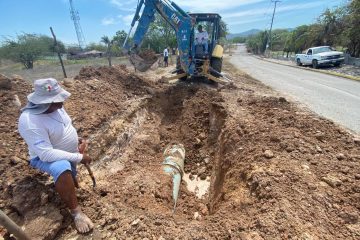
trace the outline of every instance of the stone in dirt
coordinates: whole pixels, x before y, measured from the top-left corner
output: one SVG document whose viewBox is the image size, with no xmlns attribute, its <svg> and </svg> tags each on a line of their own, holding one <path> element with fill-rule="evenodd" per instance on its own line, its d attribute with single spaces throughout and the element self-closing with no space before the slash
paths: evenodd
<svg viewBox="0 0 360 240">
<path fill-rule="evenodd" d="M 195 212 L 194 215 L 194 220 L 196 220 L 200 221 L 202 218 L 202 216 L 197 212 Z"/>
<path fill-rule="evenodd" d="M 320 153 L 324 152 L 323 151 L 320 146 L 317 146 L 315 147 L 317 152 Z"/>
<path fill-rule="evenodd" d="M 137 226 L 139 224 L 141 220 L 139 218 L 135 220 L 131 223 L 131 226 Z"/>
<path fill-rule="evenodd" d="M 13 97 L 13 101 L 12 102 L 15 107 L 20 108 L 21 106 L 21 102 L 18 96 L 19 95 L 14 95 Z"/>
<path fill-rule="evenodd" d="M 205 167 L 200 167 L 198 170 L 198 174 L 199 176 L 205 173 L 207 168 L 204 166 Z"/>
<path fill-rule="evenodd" d="M 340 153 L 336 155 L 337 159 L 340 160 L 344 160 L 345 159 L 345 155 L 341 153 Z"/>
<path fill-rule="evenodd" d="M 21 159 L 18 157 L 17 156 L 13 156 L 12 158 L 11 156 L 10 162 L 12 165 L 16 165 L 24 161 L 21 160 L 23 159 Z"/>
<path fill-rule="evenodd" d="M 10 79 L 9 78 L 2 74 L 0 74 L 0 89 L 9 90 L 12 88 L 12 84 Z"/>
<path fill-rule="evenodd" d="M 22 76 L 15 74 L 14 74 L 11 76 L 12 80 L 16 81 L 20 81 L 24 80 Z"/>
<path fill-rule="evenodd" d="M 343 219 L 346 224 L 354 224 L 358 223 L 359 219 L 359 215 L 355 212 L 357 211 L 355 210 L 351 211 L 344 211 L 339 214 L 339 216 Z"/>
<path fill-rule="evenodd" d="M 321 180 L 325 182 L 329 185 L 334 188 L 340 186 L 342 183 L 342 181 L 336 177 L 334 176 L 329 175 L 327 176 L 322 178 Z"/>
<path fill-rule="evenodd" d="M 64 86 L 67 87 L 72 87 L 74 83 L 74 79 L 70 78 L 64 78 L 63 81 Z"/>
<path fill-rule="evenodd" d="M 28 180 L 30 181 L 24 181 L 23 183 L 19 183 L 14 187 L 13 192 L 12 207 L 21 215 L 25 215 L 33 210 L 33 208 L 40 206 L 43 193 L 44 193 L 44 186 L 42 186 L 36 181 Z"/>
<path fill-rule="evenodd" d="M 270 150 L 265 150 L 264 154 L 263 154 L 266 158 L 270 159 L 274 157 L 274 153 Z"/>
<path fill-rule="evenodd" d="M 32 211 L 25 215 L 25 225 L 24 223 L 25 230 L 29 235 L 31 239 L 37 239 L 41 240 L 50 239 L 54 239 L 55 237 L 62 227 L 63 216 L 60 213 L 59 209 L 50 204 L 43 207 L 36 209 L 32 209 Z M 43 214 L 44 211 L 47 214 Z"/>
<path fill-rule="evenodd" d="M 240 233 L 240 240 L 263 240 L 263 238 L 258 234 L 260 233 L 254 232 L 244 232 Z"/>
</svg>

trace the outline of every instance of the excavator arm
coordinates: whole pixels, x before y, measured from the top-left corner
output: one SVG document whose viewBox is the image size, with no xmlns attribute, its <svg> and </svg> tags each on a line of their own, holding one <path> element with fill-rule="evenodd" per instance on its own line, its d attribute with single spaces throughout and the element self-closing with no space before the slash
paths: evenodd
<svg viewBox="0 0 360 240">
<path fill-rule="evenodd" d="M 192 40 L 192 30 L 193 22 L 190 16 L 174 3 L 167 0 L 140 0 L 135 13 L 128 36 L 129 36 L 137 21 L 138 23 L 133 38 L 132 44 L 126 39 L 123 46 L 130 54 L 130 59 L 135 66 L 141 71 L 146 71 L 152 64 L 151 62 L 147 62 L 139 57 L 136 53 L 140 46 L 148 30 L 150 25 L 155 19 L 155 13 L 158 12 L 173 28 L 176 34 L 180 58 L 180 62 L 185 72 L 191 73 L 193 70 L 191 66 L 191 59 L 189 59 L 190 44 Z"/>
</svg>

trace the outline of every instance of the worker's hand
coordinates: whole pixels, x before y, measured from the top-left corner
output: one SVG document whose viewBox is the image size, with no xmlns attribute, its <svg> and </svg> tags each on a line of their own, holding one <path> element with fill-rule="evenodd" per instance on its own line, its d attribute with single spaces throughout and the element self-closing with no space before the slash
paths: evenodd
<svg viewBox="0 0 360 240">
<path fill-rule="evenodd" d="M 87 147 L 87 141 L 85 139 L 79 138 L 78 145 L 79 143 L 78 148 L 79 152 L 82 154 L 84 153 Z"/>
<path fill-rule="evenodd" d="M 90 164 L 92 160 L 90 156 L 86 154 L 83 154 L 83 157 L 81 161 L 82 164 Z"/>
</svg>

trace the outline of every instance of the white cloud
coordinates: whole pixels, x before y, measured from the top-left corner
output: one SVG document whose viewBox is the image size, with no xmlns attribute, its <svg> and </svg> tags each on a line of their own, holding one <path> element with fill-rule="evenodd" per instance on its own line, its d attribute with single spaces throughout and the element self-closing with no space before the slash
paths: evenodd
<svg viewBox="0 0 360 240">
<path fill-rule="evenodd" d="M 262 16 L 261 18 L 245 19 L 247 20 L 233 21 L 231 22 L 231 26 L 235 26 L 249 23 L 263 21 L 264 19 Z"/>
<path fill-rule="evenodd" d="M 126 0 L 128 1 L 120 0 L 110 0 L 110 3 L 115 6 L 120 10 L 125 11 L 134 11 L 137 5 L 137 0 Z"/>
<path fill-rule="evenodd" d="M 102 25 L 106 26 L 110 25 L 114 25 L 121 24 L 121 23 L 127 26 L 130 26 L 134 16 L 134 14 L 125 15 L 125 16 L 120 14 L 115 17 L 104 17 L 101 22 Z"/>
<path fill-rule="evenodd" d="M 223 14 L 223 18 L 230 19 L 248 16 L 257 16 L 266 14 L 268 12 L 268 8 L 259 8 L 261 9 L 256 9 L 243 11 Z M 317 2 L 313 2 L 302 4 L 295 4 L 284 6 L 279 6 L 276 11 L 278 13 L 285 12 L 289 12 L 294 10 L 298 10 L 307 9 L 320 6 L 321 5 L 323 5 L 323 2 L 319 1 L 315 1 Z"/>
<path fill-rule="evenodd" d="M 106 18 L 103 18 L 101 22 L 103 26 L 104 24 L 105 26 L 109 25 L 113 25 L 116 24 L 116 20 L 115 19 L 111 17 L 110 18 L 104 17 Z"/>
<path fill-rule="evenodd" d="M 130 15 L 122 16 L 121 18 L 123 22 L 126 26 L 130 26 L 134 16 L 134 14 L 128 14 Z"/>
<path fill-rule="evenodd" d="M 242 6 L 252 4 L 263 2 L 268 2 L 268 0 L 206 0 L 208 1 L 200 0 L 177 0 L 176 3 L 178 5 L 185 10 L 190 10 L 190 12 L 214 12 L 216 13 L 220 11 L 229 10 Z"/>
</svg>

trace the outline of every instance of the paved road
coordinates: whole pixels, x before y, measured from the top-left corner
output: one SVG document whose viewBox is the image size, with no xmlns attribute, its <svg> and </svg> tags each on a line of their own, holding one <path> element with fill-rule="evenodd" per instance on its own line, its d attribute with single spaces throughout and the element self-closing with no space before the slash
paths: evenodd
<svg viewBox="0 0 360 240">
<path fill-rule="evenodd" d="M 360 82 L 341 78 L 321 73 L 314 72 L 281 65 L 264 61 L 247 54 L 244 46 L 240 46 L 230 58 L 230 62 L 246 73 L 268 85 L 275 89 L 288 95 L 297 101 L 306 105 L 313 111 L 359 134 L 360 134 Z"/>
</svg>

